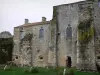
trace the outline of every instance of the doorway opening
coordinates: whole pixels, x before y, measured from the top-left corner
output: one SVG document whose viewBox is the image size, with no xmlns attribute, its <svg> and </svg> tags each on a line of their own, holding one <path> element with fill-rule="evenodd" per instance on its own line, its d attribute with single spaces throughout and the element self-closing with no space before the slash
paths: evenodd
<svg viewBox="0 0 100 75">
<path fill-rule="evenodd" d="M 69 67 L 70 68 L 72 63 L 71 58 L 72 57 L 68 56 L 66 58 L 66 67 Z"/>
</svg>

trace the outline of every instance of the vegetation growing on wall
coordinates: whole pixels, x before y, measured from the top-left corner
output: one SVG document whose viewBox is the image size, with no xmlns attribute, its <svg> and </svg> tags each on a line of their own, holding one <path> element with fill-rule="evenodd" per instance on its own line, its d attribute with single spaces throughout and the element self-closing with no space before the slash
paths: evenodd
<svg viewBox="0 0 100 75">
<path fill-rule="evenodd" d="M 87 9 L 89 13 L 90 18 L 85 20 L 81 21 L 78 26 L 78 37 L 80 44 L 86 44 L 87 43 L 93 38 L 94 34 L 94 29 L 92 23 L 93 18 L 92 17 L 92 8 L 89 6 Z"/>
<path fill-rule="evenodd" d="M 88 43 L 93 38 L 93 35 L 94 35 L 94 29 L 93 26 L 90 25 L 87 25 L 88 23 L 84 23 L 84 21 L 79 24 L 78 31 L 79 33 L 78 34 L 79 35 L 79 40 L 81 44 L 84 43 L 85 44 Z M 83 26 L 83 23 L 84 23 L 84 26 Z M 87 21 L 87 22 L 89 22 Z M 87 25 L 87 26 L 86 25 Z"/>
<path fill-rule="evenodd" d="M 57 6 L 53 7 L 53 17 L 52 22 L 51 20 L 52 25 L 56 24 L 56 20 L 57 12 L 57 7 L 55 7 Z"/>
</svg>

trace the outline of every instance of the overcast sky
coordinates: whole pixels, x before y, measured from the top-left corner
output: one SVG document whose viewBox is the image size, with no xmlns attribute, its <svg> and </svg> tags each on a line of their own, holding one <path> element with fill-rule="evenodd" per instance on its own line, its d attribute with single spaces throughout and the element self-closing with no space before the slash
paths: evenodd
<svg viewBox="0 0 100 75">
<path fill-rule="evenodd" d="M 24 19 L 26 18 L 29 19 L 29 22 L 36 22 L 41 21 L 41 17 L 44 16 L 48 19 L 46 20 L 51 20 L 52 18 L 53 6 L 64 4 L 75 2 L 82 1 L 84 0 L 0 0 L 0 32 L 4 31 L 8 31 L 12 33 L 13 35 L 13 28 L 24 23 Z"/>
</svg>

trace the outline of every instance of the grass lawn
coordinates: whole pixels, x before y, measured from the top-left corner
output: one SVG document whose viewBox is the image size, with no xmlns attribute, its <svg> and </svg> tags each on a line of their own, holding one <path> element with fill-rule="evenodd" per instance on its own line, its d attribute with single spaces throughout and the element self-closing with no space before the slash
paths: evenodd
<svg viewBox="0 0 100 75">
<path fill-rule="evenodd" d="M 30 69 L 28 68 L 12 68 L 12 70 L 3 71 L 5 70 L 1 69 L 0 71 L 0 75 L 57 75 L 57 72 L 54 70 L 42 68 L 37 68 L 39 72 L 40 73 L 27 73 L 23 72 L 27 69 Z M 92 72 L 79 72 L 81 71 L 74 70 L 74 75 L 100 75 L 100 73 Z"/>
<path fill-rule="evenodd" d="M 75 73 L 74 71 L 75 75 L 100 75 L 100 73 L 94 72 L 85 72 L 75 71 Z"/>
<path fill-rule="evenodd" d="M 25 70 L 30 68 L 12 68 L 12 70 L 3 71 L 5 70 L 1 69 L 3 70 L 0 70 L 0 75 L 56 75 L 56 72 L 54 71 L 49 70 L 42 68 L 38 68 L 39 73 L 25 73 Z"/>
</svg>

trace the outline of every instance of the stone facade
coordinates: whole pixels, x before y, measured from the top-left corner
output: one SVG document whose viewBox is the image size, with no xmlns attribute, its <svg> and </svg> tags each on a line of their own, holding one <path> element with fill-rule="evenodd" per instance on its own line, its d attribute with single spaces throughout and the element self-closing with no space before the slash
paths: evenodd
<svg viewBox="0 0 100 75">
<path fill-rule="evenodd" d="M 49 21 L 45 21 L 46 19 L 45 20 L 43 16 L 42 20 L 43 18 L 43 22 L 31 23 L 27 23 L 25 22 L 26 24 L 19 26 L 14 28 L 14 36 L 15 34 L 14 39 L 15 46 L 14 44 L 14 50 L 13 55 L 16 55 L 22 59 L 23 60 L 19 60 L 21 65 L 23 62 L 23 65 L 30 65 L 28 64 L 35 66 L 44 67 L 42 66 L 47 66 L 48 62 L 48 53 L 49 49 L 50 35 L 50 30 L 49 26 L 50 28 L 50 23 Z"/>
<path fill-rule="evenodd" d="M 21 55 L 27 57 L 27 59 L 23 58 L 23 59 L 28 61 L 27 65 L 28 64 L 35 66 L 43 67 L 48 66 L 66 66 L 67 57 L 70 57 L 72 62 L 72 67 L 77 67 L 77 69 L 88 70 L 96 70 L 96 63 L 99 63 L 100 61 L 100 51 L 99 47 L 98 47 L 100 43 L 99 44 L 100 39 L 99 32 L 99 23 L 100 17 L 99 19 L 100 3 L 97 1 L 93 2 L 89 1 L 82 1 L 80 2 L 74 3 L 55 6 L 54 5 L 53 12 L 53 19 L 50 21 L 46 21 L 46 17 L 42 17 L 42 22 L 34 23 L 28 23 L 28 20 L 26 20 L 25 24 L 14 28 L 14 41 L 15 43 L 14 50 L 13 54 L 16 55 L 20 56 Z M 25 34 L 32 34 L 30 39 L 27 39 L 28 37 L 25 39 L 25 35 L 28 36 Z M 80 23 L 81 24 L 84 23 L 83 27 L 79 28 Z M 29 51 L 29 53 L 26 52 Z M 85 25 L 86 23 L 86 27 Z M 23 42 L 22 40 L 23 38 Z M 84 35 L 86 36 L 83 36 Z M 27 55 L 24 55 L 25 54 Z"/>
</svg>

